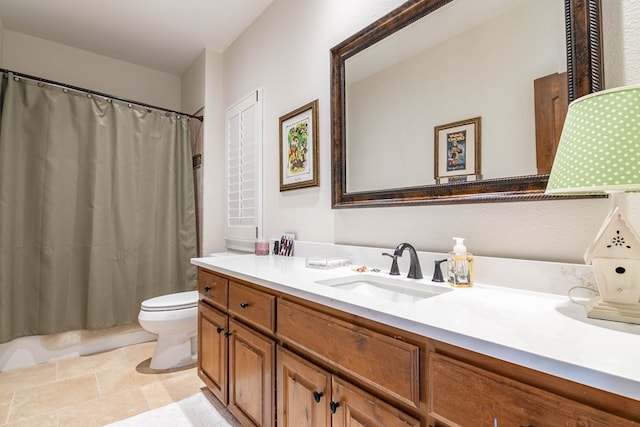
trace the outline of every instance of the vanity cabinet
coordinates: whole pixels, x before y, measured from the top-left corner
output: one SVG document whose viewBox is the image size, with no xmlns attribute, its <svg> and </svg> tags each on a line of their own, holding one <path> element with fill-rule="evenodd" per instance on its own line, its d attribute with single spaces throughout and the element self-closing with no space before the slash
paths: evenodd
<svg viewBox="0 0 640 427">
<path fill-rule="evenodd" d="M 581 400 L 588 397 L 605 407 L 611 395 L 598 397 L 599 391 L 575 384 L 569 384 L 565 381 L 540 373 L 536 375 L 529 370 L 514 366 L 506 368 L 507 363 L 476 355 L 462 349 L 456 349 L 454 356 L 430 351 L 428 365 L 429 405 L 430 427 L 475 426 L 517 426 L 618 427 L 639 426 L 638 419 L 634 421 L 556 393 L 566 392 Z M 526 381 L 528 376 L 533 384 L 539 383 L 540 387 L 518 380 L 521 378 Z"/>
<path fill-rule="evenodd" d="M 324 363 L 337 369 L 378 391 L 411 408 L 418 409 L 420 405 L 420 351 L 419 346 L 394 337 L 386 335 L 352 322 L 340 319 L 336 317 L 288 300 L 280 300 L 278 304 L 278 326 L 277 337 Z"/>
<path fill-rule="evenodd" d="M 398 330 L 383 332 L 367 327 L 373 323 L 333 310 L 320 310 L 312 304 L 229 277 L 212 273 L 201 268 L 199 272 L 199 287 L 201 295 L 199 306 L 199 350 L 198 373 L 207 386 L 244 426 L 275 427 L 277 414 L 277 426 L 348 426 L 359 425 L 382 426 L 421 426 L 420 410 L 426 406 L 420 373 L 423 349 L 414 342 L 407 342 Z"/>
<path fill-rule="evenodd" d="M 244 426 L 280 427 L 405 426 L 452 427 L 464 426 L 509 426 L 640 427 L 640 406 L 637 401 L 580 384 L 373 321 L 314 302 L 221 274 L 216 274 L 200 268 L 199 345 L 198 373 L 207 386 Z"/>
<path fill-rule="evenodd" d="M 416 419 L 337 376 L 330 373 L 312 363 L 281 347 L 278 347 L 277 361 L 277 395 L 278 425 L 284 427 L 296 427 L 302 425 L 313 427 L 377 426 L 396 427 L 420 426 L 420 421 Z"/>
<path fill-rule="evenodd" d="M 198 277 L 200 297 L 198 319 L 199 330 L 198 335 L 198 374 L 211 391 L 234 415 L 245 426 L 275 427 L 275 409 L 273 401 L 275 390 L 275 342 L 273 338 L 275 311 L 275 296 L 258 290 L 200 268 Z"/>
</svg>

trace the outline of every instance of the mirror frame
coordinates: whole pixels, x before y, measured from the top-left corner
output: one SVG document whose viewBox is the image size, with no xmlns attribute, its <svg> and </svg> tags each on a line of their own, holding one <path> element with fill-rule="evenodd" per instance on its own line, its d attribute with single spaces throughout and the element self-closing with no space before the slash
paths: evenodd
<svg viewBox="0 0 640 427">
<path fill-rule="evenodd" d="M 548 196 L 544 194 L 549 175 L 543 174 L 492 179 L 450 184 L 440 184 L 372 191 L 347 192 L 346 181 L 346 113 L 345 66 L 346 60 L 415 21 L 435 11 L 454 0 L 410 0 L 331 49 L 331 115 L 332 137 L 332 208 L 371 207 L 516 201 L 585 197 L 581 196 Z M 602 45 L 600 23 L 600 0 L 564 0 L 569 101 L 603 89 Z"/>
</svg>

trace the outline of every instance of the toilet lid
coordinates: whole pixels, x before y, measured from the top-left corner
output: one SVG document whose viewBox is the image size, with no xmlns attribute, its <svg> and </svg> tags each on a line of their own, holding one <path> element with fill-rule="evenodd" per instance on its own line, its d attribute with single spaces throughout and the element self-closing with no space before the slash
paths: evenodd
<svg viewBox="0 0 640 427">
<path fill-rule="evenodd" d="M 198 291 L 186 291 L 188 292 L 183 292 L 165 295 L 160 296 L 148 299 L 142 302 L 141 309 L 147 311 L 163 311 L 187 309 L 188 308 L 197 307 L 198 301 Z"/>
</svg>

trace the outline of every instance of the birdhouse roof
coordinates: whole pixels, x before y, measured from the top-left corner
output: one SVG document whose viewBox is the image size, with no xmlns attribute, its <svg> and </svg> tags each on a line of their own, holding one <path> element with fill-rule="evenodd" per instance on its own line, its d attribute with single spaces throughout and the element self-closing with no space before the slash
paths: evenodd
<svg viewBox="0 0 640 427">
<path fill-rule="evenodd" d="M 605 220 L 595 239 L 584 255 L 585 263 L 590 264 L 593 257 L 607 257 L 640 259 L 640 237 L 626 219 L 618 207 L 614 208 Z"/>
</svg>

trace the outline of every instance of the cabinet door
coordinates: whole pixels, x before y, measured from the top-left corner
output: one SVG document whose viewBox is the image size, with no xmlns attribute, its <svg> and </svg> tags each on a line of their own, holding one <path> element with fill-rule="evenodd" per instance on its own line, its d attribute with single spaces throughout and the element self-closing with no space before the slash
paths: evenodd
<svg viewBox="0 0 640 427">
<path fill-rule="evenodd" d="M 376 426 L 383 427 L 397 427 L 420 426 L 420 421 L 376 398 L 364 391 L 334 376 L 332 380 L 332 402 L 330 402 L 331 413 L 333 411 L 333 427 L 354 427 L 363 426 L 372 427 Z"/>
<path fill-rule="evenodd" d="M 253 426 L 270 427 L 275 425 L 275 413 L 273 399 L 275 392 L 275 342 L 249 329 L 230 319 L 229 324 L 229 409 L 244 426 Z"/>
<path fill-rule="evenodd" d="M 331 375 L 322 369 L 278 346 L 277 353 L 277 413 L 278 427 L 329 427 L 331 423 L 331 416 L 329 410 L 329 403 L 331 399 Z"/>
<path fill-rule="evenodd" d="M 228 341 L 226 337 L 227 325 L 227 316 L 203 302 L 199 302 L 198 321 L 199 332 L 198 333 L 198 372 L 199 376 L 218 399 L 226 405 L 227 403 L 227 359 L 228 355 L 227 346 Z"/>
<path fill-rule="evenodd" d="M 637 426 L 636 423 L 562 397 L 465 363 L 444 355 L 431 353 L 429 361 L 429 380 L 430 394 L 429 415 L 436 421 L 435 426 L 464 426 L 471 425 L 480 427 L 505 426 L 557 426 L 576 427 L 580 426 L 599 427 L 610 427 Z"/>
</svg>

